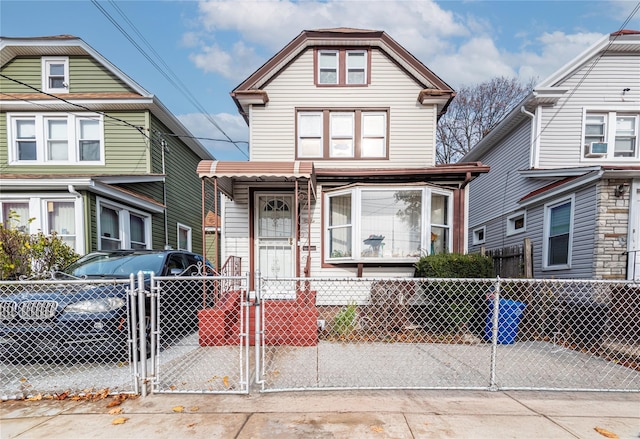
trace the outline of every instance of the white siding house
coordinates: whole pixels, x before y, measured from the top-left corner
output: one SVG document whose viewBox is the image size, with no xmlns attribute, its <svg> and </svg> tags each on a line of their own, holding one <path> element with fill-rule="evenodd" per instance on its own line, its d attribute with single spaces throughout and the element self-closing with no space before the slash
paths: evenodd
<svg viewBox="0 0 640 439">
<path fill-rule="evenodd" d="M 636 268 L 636 255 L 640 248 L 640 146 L 638 140 L 640 121 L 640 31 L 625 30 L 607 36 L 538 85 L 508 116 L 464 157 L 463 161 L 481 161 L 491 167 L 491 171 L 470 183 L 469 228 L 470 251 L 489 250 L 516 244 L 529 237 L 533 245 L 533 277 L 561 278 L 637 279 L 640 275 L 640 269 Z"/>
<path fill-rule="evenodd" d="M 198 169 L 201 178 L 212 182 L 224 195 L 222 261 L 231 256 L 241 256 L 243 270 L 269 277 L 385 276 L 412 276 L 414 264 L 421 255 L 437 252 L 465 252 L 467 184 L 489 168 L 478 162 L 439 166 L 435 164 L 436 122 L 456 94 L 449 86 L 384 32 L 341 28 L 303 32 L 233 90 L 231 95 L 250 128 L 250 160 L 246 162 L 202 161 Z"/>
</svg>

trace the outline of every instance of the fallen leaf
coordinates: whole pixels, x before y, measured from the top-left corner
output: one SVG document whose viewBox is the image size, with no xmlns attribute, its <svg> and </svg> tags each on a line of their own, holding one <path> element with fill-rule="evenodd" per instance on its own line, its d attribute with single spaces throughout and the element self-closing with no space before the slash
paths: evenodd
<svg viewBox="0 0 640 439">
<path fill-rule="evenodd" d="M 122 413 L 123 412 L 123 408 L 121 407 L 116 407 L 109 411 L 108 414 L 113 415 L 117 415 Z"/>
<path fill-rule="evenodd" d="M 198 424 L 196 423 L 189 423 L 191 424 L 187 424 L 187 428 L 190 428 L 195 426 L 196 425 Z"/>
<path fill-rule="evenodd" d="M 42 400 L 42 396 L 41 394 L 37 394 L 37 395 L 27 398 L 27 401 L 38 401 Z"/>
<path fill-rule="evenodd" d="M 123 424 L 128 421 L 129 418 L 123 417 L 119 417 L 121 418 L 117 418 L 112 421 L 112 425 L 118 425 Z"/>
<path fill-rule="evenodd" d="M 191 412 L 197 412 L 199 409 L 200 408 L 196 406 L 192 406 L 190 409 Z"/>
<path fill-rule="evenodd" d="M 19 381 L 24 383 L 25 382 L 27 381 L 27 378 L 23 378 L 25 377 L 22 378 L 21 377 Z"/>
<path fill-rule="evenodd" d="M 224 376 L 223 378 L 223 382 L 224 386 L 228 388 L 229 386 L 229 380 L 228 376 Z"/>
<path fill-rule="evenodd" d="M 619 437 L 618 435 L 607 430 L 602 428 L 596 427 L 595 426 L 594 430 L 603 436 L 612 439 L 619 439 Z"/>
<path fill-rule="evenodd" d="M 174 385 L 172 385 L 168 388 L 171 390 L 175 390 L 176 388 L 176 386 Z"/>
<path fill-rule="evenodd" d="M 179 413 L 183 412 L 184 411 L 184 407 L 182 406 L 176 406 L 172 408 L 173 411 Z"/>
<path fill-rule="evenodd" d="M 376 432 L 383 432 L 384 430 L 384 428 L 376 425 L 377 426 L 371 426 L 371 431 Z"/>
<path fill-rule="evenodd" d="M 107 404 L 107 408 L 109 408 L 117 406 L 121 404 L 122 402 L 122 401 L 118 399 L 114 399 Z"/>
</svg>

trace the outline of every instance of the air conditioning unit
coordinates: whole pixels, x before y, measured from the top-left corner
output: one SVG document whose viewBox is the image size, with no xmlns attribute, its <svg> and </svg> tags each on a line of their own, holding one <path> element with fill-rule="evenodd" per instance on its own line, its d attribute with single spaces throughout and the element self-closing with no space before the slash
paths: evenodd
<svg viewBox="0 0 640 439">
<path fill-rule="evenodd" d="M 591 142 L 588 147 L 587 157 L 601 157 L 607 154 L 608 148 L 608 142 Z"/>
</svg>

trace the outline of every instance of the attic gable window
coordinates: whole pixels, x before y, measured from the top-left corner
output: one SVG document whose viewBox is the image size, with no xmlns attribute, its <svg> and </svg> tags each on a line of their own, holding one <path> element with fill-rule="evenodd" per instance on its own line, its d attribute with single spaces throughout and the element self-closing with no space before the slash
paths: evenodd
<svg viewBox="0 0 640 439">
<path fill-rule="evenodd" d="M 369 69 L 370 71 L 370 58 L 368 49 L 321 49 L 316 51 L 315 62 L 316 66 L 315 71 L 315 84 L 321 86 L 361 86 L 369 84 L 370 80 Z"/>
<path fill-rule="evenodd" d="M 68 93 L 69 89 L 69 61 L 68 57 L 42 57 L 42 86 L 44 92 L 51 93 Z"/>
</svg>

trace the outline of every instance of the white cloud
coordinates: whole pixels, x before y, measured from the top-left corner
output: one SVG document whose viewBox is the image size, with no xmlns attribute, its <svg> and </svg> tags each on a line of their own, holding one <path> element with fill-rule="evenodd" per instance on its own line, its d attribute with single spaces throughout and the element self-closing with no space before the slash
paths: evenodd
<svg viewBox="0 0 640 439">
<path fill-rule="evenodd" d="M 226 113 L 222 113 L 211 115 L 216 122 L 232 140 L 238 142 L 236 145 L 230 142 L 226 141 L 226 137 L 220 131 L 205 115 L 198 113 L 193 113 L 176 116 L 184 124 L 195 137 L 199 137 L 200 142 L 207 147 L 212 154 L 219 160 L 242 160 L 247 157 L 239 151 L 248 152 L 247 142 L 249 136 L 247 124 L 240 115 Z"/>
</svg>

